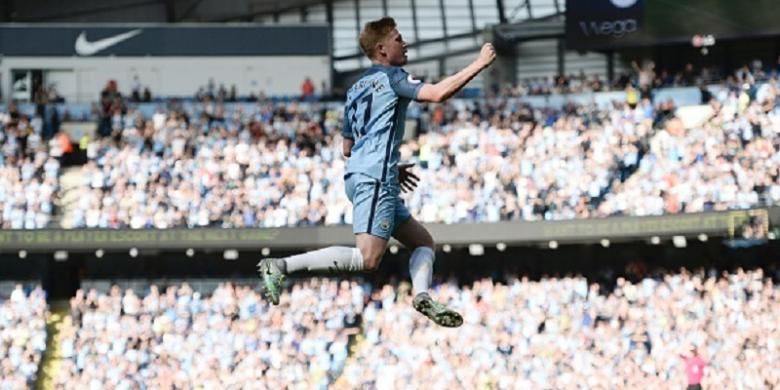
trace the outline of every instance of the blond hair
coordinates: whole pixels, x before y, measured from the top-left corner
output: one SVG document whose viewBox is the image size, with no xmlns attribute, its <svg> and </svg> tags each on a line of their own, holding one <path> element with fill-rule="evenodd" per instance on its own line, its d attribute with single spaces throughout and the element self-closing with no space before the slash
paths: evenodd
<svg viewBox="0 0 780 390">
<path fill-rule="evenodd" d="M 369 58 L 373 59 L 375 54 L 376 45 L 386 38 L 396 27 L 396 21 L 391 17 L 383 17 L 383 18 L 366 23 L 363 30 L 360 35 L 359 40 L 359 44 L 361 49 Z"/>
</svg>

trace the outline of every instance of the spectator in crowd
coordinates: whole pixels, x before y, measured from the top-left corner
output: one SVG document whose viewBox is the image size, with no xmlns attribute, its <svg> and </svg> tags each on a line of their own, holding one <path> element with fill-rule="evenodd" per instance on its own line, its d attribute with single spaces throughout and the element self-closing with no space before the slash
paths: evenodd
<svg viewBox="0 0 780 390">
<path fill-rule="evenodd" d="M 217 96 L 216 97 L 217 101 L 222 102 L 229 101 L 228 98 L 228 92 L 224 84 L 220 84 L 219 88 L 217 92 Z"/>
<path fill-rule="evenodd" d="M 132 86 L 132 90 L 130 98 L 131 103 L 132 102 L 141 102 L 142 100 L 142 85 L 137 74 L 133 76 Z"/>
<path fill-rule="evenodd" d="M 119 131 L 117 120 L 116 118 L 121 117 L 125 110 L 125 103 L 121 94 L 118 89 L 116 80 L 109 80 L 105 88 L 101 91 L 100 98 L 100 120 L 98 126 L 98 133 L 104 137 L 111 135 L 115 131 Z"/>
<path fill-rule="evenodd" d="M 230 91 L 228 97 L 228 101 L 230 102 L 234 102 L 238 101 L 238 95 L 237 88 L 235 84 L 233 84 L 230 89 Z"/>
<path fill-rule="evenodd" d="M 643 98 L 650 97 L 653 86 L 656 79 L 655 64 L 653 61 L 647 61 L 643 66 L 639 66 L 636 61 L 632 61 L 632 68 L 636 73 L 635 77 L 637 81 L 637 86 L 640 93 Z"/>
<path fill-rule="evenodd" d="M 688 385 L 687 390 L 701 390 L 702 388 L 701 384 L 704 374 L 704 370 L 707 364 L 705 360 L 701 358 L 698 354 L 697 348 L 694 346 L 690 348 L 690 355 L 679 355 L 684 361 Z"/>
<path fill-rule="evenodd" d="M 315 91 L 315 86 L 311 79 L 308 77 L 306 77 L 301 85 L 301 95 L 303 99 L 303 100 L 307 100 L 313 96 Z"/>
<path fill-rule="evenodd" d="M 143 91 L 142 100 L 142 101 L 147 103 L 152 101 L 152 94 L 149 86 L 146 86 Z"/>
</svg>

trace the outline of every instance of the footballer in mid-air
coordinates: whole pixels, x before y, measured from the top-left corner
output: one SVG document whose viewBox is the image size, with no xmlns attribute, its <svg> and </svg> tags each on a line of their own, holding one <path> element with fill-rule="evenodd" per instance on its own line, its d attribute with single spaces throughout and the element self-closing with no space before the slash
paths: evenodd
<svg viewBox="0 0 780 390">
<path fill-rule="evenodd" d="M 407 63 L 407 46 L 396 26 L 394 19 L 386 17 L 366 24 L 358 39 L 361 49 L 373 64 L 348 90 L 342 130 L 344 154 L 348 159 L 345 177 L 346 193 L 353 206 L 353 231 L 356 237 L 356 247 L 333 246 L 284 258 L 264 258 L 258 264 L 258 271 L 263 283 L 262 294 L 273 304 L 278 304 L 285 275 L 299 271 L 315 271 L 356 272 L 376 270 L 392 236 L 412 251 L 409 265 L 414 294 L 413 307 L 439 325 L 447 327 L 458 327 L 464 321 L 459 313 L 432 299 L 429 294 L 435 254 L 433 240 L 429 232 L 411 216 L 400 197 L 400 192 L 414 189 L 420 179 L 410 171 L 412 165 L 399 163 L 400 155 L 399 148 L 403 138 L 407 106 L 412 100 L 423 102 L 442 102 L 460 91 L 466 84 L 496 59 L 495 48 L 489 43 L 484 44 L 477 58 L 462 70 L 434 84 L 429 84 L 416 80 L 400 67 Z"/>
</svg>

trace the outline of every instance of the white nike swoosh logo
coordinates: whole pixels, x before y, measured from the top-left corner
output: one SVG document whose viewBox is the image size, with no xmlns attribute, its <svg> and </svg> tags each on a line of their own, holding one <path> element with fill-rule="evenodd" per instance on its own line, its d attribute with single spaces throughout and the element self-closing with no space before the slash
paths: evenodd
<svg viewBox="0 0 780 390">
<path fill-rule="evenodd" d="M 106 49 L 128 39 L 129 39 L 141 33 L 141 28 L 124 33 L 92 42 L 87 41 L 86 32 L 82 31 L 77 38 L 75 44 L 75 50 L 78 55 L 85 56 L 89 56 Z"/>
<path fill-rule="evenodd" d="M 414 79 L 412 76 L 413 75 L 408 75 L 407 80 L 408 82 L 412 84 L 416 84 L 421 83 L 421 80 Z"/>
</svg>

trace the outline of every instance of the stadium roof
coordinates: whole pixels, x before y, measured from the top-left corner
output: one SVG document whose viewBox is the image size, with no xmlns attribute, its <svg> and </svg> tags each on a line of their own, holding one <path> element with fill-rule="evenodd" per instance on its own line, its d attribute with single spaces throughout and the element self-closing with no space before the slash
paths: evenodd
<svg viewBox="0 0 780 390">
<path fill-rule="evenodd" d="M 25 23 L 112 23 L 249 22 L 267 24 L 297 24 L 306 23 L 329 24 L 331 29 L 333 64 L 336 73 L 357 72 L 369 65 L 357 46 L 357 37 L 362 25 L 367 21 L 386 15 L 394 16 L 410 47 L 410 65 L 419 64 L 418 74 L 447 74 L 464 65 L 479 48 L 484 39 L 491 39 L 483 34 L 494 26 L 500 25 L 512 28 L 499 30 L 502 39 L 513 39 L 520 35 L 526 36 L 529 29 L 516 24 L 526 24 L 530 21 L 551 23 L 549 18 L 562 15 L 565 7 L 565 0 L 292 0 L 113 0 L 110 5 L 98 0 L 71 0 L 63 3 L 41 0 L 12 1 L 2 0 L 0 4 L 0 22 Z M 555 25 L 554 33 L 562 34 L 561 21 Z"/>
<path fill-rule="evenodd" d="M 111 4 L 98 0 L 72 0 L 65 2 L 55 2 L 44 0 L 13 1 L 3 0 L 0 4 L 0 22 L 170 22 L 209 22 L 254 21 L 265 15 L 277 15 L 293 11 L 304 15 L 306 7 L 327 5 L 345 6 L 357 9 L 369 9 L 379 4 L 386 13 L 394 11 L 405 13 L 414 8 L 423 15 L 427 8 L 445 6 L 445 0 L 236 0 L 114 0 Z M 497 22 L 503 23 L 548 16 L 551 12 L 562 13 L 565 7 L 565 0 L 461 0 L 446 2 L 447 8 L 468 3 L 471 8 L 476 10 L 476 14 L 492 13 L 498 16 Z"/>
<path fill-rule="evenodd" d="M 5 22 L 167 22 L 184 22 L 252 21 L 255 16 L 284 11 L 324 3 L 320 0 L 144 0 L 115 0 L 110 4 L 97 0 L 73 0 L 66 2 L 53 2 L 45 0 L 29 0 L 24 2 L 4 0 L 0 2 L 0 21 Z"/>
</svg>

